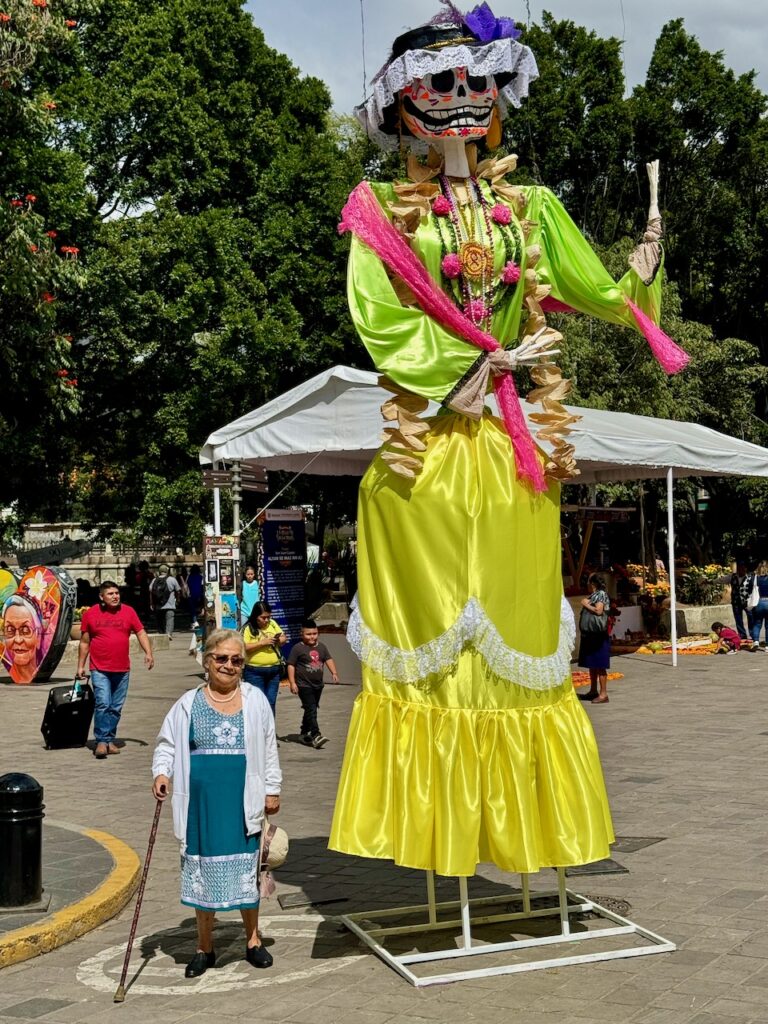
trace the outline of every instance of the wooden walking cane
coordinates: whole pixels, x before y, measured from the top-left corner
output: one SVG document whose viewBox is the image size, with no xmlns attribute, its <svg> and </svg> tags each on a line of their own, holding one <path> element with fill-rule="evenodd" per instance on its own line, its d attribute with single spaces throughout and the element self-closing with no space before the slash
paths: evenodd
<svg viewBox="0 0 768 1024">
<path fill-rule="evenodd" d="M 144 866 L 140 882 L 130 933 L 119 984 L 112 1001 L 121 1004 L 125 999 L 125 985 L 132 948 L 135 938 L 151 858 L 156 837 L 163 800 L 157 800 L 154 816 L 150 833 Z"/>
</svg>

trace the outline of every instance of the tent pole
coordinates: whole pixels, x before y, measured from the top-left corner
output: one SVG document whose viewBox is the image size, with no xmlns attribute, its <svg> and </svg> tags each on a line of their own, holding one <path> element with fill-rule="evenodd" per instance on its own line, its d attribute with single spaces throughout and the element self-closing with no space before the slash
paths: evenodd
<svg viewBox="0 0 768 1024">
<path fill-rule="evenodd" d="M 309 467 L 323 452 L 317 451 L 298 472 L 294 474 L 291 478 L 279 492 L 256 513 L 240 531 L 242 533 L 246 532 L 257 518 L 265 511 L 272 506 L 277 499 L 290 487 L 297 478 L 305 472 Z"/>
<path fill-rule="evenodd" d="M 670 619 L 672 650 L 672 666 L 677 668 L 678 652 L 678 645 L 676 611 L 676 589 L 674 551 L 675 547 L 674 524 L 674 488 L 673 467 L 669 466 L 667 473 L 668 537 L 668 557 L 670 592 Z"/>
<path fill-rule="evenodd" d="M 213 527 L 215 536 L 221 536 L 221 513 L 220 490 L 218 487 L 213 487 L 213 504 L 214 520 Z M 219 465 L 218 461 L 214 461 L 212 467 L 215 471 Z"/>
</svg>

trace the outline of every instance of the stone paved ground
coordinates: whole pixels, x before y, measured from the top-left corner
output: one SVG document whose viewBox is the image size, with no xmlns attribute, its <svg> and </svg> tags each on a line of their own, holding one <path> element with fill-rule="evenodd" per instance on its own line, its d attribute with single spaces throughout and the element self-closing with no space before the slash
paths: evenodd
<svg viewBox="0 0 768 1024">
<path fill-rule="evenodd" d="M 242 961 L 242 939 L 233 917 L 225 917 L 217 939 L 221 966 L 196 983 L 183 980 L 183 966 L 194 945 L 190 914 L 178 903 L 178 857 L 166 811 L 152 866 L 132 969 L 139 972 L 123 1006 L 111 1004 L 130 923 L 130 910 L 69 946 L 0 972 L 0 1024 L 29 1020 L 72 1022 L 84 1020 L 212 1023 L 238 1018 L 306 1024 L 369 1024 L 471 1021 L 540 1024 L 599 1022 L 653 1024 L 740 1024 L 768 1021 L 768 787 L 766 783 L 768 660 L 764 654 L 682 659 L 677 672 L 660 658 L 625 657 L 614 663 L 627 677 L 611 685 L 611 704 L 588 708 L 600 742 L 617 833 L 624 837 L 665 837 L 664 841 L 637 851 L 614 853 L 630 873 L 570 879 L 569 884 L 587 893 L 630 903 L 630 916 L 680 945 L 676 953 L 485 979 L 416 991 L 358 945 L 334 918 L 341 912 L 423 901 L 423 875 L 329 853 L 325 848 L 349 710 L 357 690 L 358 673 L 341 637 L 329 637 L 346 685 L 326 688 L 320 722 L 332 741 L 320 752 L 293 743 L 299 719 L 298 702 L 283 691 L 277 708 L 285 780 L 283 821 L 293 840 L 290 861 L 280 873 L 281 895 L 347 901 L 281 909 L 273 899 L 263 913 L 264 930 L 277 961 L 272 971 L 255 972 Z M 153 809 L 148 787 L 152 744 L 161 718 L 173 699 L 196 681 L 196 667 L 181 642 L 160 656 L 153 674 L 137 667 L 123 721 L 126 746 L 120 755 L 98 763 L 86 751 L 43 751 L 38 730 L 47 689 L 0 687 L 0 771 L 26 770 L 43 782 L 50 817 L 110 831 L 143 853 Z M 516 882 L 485 866 L 469 890 L 497 892 Z M 457 890 L 447 881 L 438 890 L 450 899 Z M 555 875 L 548 871 L 535 884 L 550 887 Z"/>
</svg>

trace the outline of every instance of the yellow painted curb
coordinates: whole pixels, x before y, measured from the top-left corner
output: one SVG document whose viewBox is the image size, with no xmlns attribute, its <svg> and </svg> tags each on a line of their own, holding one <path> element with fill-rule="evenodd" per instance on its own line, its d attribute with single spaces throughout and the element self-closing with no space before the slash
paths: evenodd
<svg viewBox="0 0 768 1024">
<path fill-rule="evenodd" d="M 28 926 L 0 935 L 0 969 L 47 952 L 72 941 L 115 916 L 127 904 L 137 887 L 140 870 L 140 860 L 134 850 L 116 837 L 98 830 L 76 830 L 102 845 L 112 856 L 114 867 L 104 882 L 82 899 Z"/>
</svg>

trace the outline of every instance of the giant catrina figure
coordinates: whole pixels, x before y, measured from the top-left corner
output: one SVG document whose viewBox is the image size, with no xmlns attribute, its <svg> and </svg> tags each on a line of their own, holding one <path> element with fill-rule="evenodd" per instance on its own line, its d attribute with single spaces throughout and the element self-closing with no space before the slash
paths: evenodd
<svg viewBox="0 0 768 1024">
<path fill-rule="evenodd" d="M 362 481 L 359 505 L 359 601 L 347 634 L 363 665 L 363 690 L 354 707 L 329 844 L 337 850 L 449 875 L 472 875 L 481 860 L 518 873 L 606 858 L 613 833 L 593 730 L 572 688 L 570 665 L 575 623 L 562 591 L 560 543 L 560 482 L 576 473 L 567 434 L 571 419 L 561 402 L 569 386 L 552 360 L 563 338 L 546 324 L 547 311 L 578 311 L 639 330 L 668 373 L 683 368 L 688 358 L 658 327 L 661 285 L 658 211 L 653 203 L 648 229 L 621 282 L 612 280 L 555 195 L 543 186 L 512 187 L 505 178 L 516 158 L 477 160 L 474 139 L 498 146 L 501 120 L 524 99 L 538 68 L 510 18 L 496 18 L 485 3 L 464 15 L 447 2 L 443 14 L 395 39 L 390 59 L 374 79 L 372 96 L 357 112 L 371 137 L 387 150 L 409 144 L 408 182 L 357 186 L 344 209 L 342 229 L 352 233 L 348 297 L 355 325 L 393 397 L 383 407 L 386 441 Z M 514 384 L 514 370 L 526 364 L 537 386 L 526 398 L 537 405 L 538 445 L 527 431 Z M 421 420 L 428 398 L 441 404 L 439 415 Z M 492 388 L 500 417 L 485 405 Z"/>
</svg>

